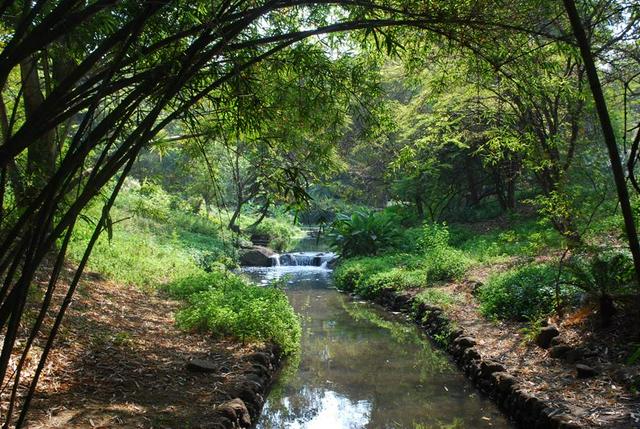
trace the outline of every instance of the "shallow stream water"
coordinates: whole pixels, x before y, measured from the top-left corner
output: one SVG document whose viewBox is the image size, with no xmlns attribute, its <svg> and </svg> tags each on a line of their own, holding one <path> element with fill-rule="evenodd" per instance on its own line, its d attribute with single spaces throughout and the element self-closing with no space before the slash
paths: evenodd
<svg viewBox="0 0 640 429">
<path fill-rule="evenodd" d="M 335 290 L 332 284 L 332 271 L 324 267 L 303 265 L 293 266 L 280 265 L 269 268 L 245 268 L 244 272 L 255 282 L 263 284 L 284 277 L 290 302 L 301 317 L 303 330 L 300 356 L 287 363 L 269 396 L 257 427 L 261 429 L 302 428 L 340 429 L 345 428 L 410 428 L 414 429 L 507 428 L 512 427 L 491 401 L 479 394 L 450 361 L 445 353 L 434 348 L 427 337 L 400 315 L 394 315 L 376 305 L 356 300 Z"/>
</svg>

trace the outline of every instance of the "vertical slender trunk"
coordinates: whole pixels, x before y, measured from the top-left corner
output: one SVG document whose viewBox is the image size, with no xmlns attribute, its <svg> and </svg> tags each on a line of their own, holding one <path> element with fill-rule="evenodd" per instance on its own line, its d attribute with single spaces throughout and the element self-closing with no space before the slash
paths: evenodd
<svg viewBox="0 0 640 429">
<path fill-rule="evenodd" d="M 574 0 L 563 0 L 568 17 L 575 37 L 577 41 L 586 70 L 589 83 L 602 129 L 604 141 L 607 147 L 617 192 L 630 250 L 633 256 L 634 265 L 640 287 L 640 247 L 626 183 L 614 132 L 595 63 L 585 31 Z"/>
<path fill-rule="evenodd" d="M 467 203 L 468 206 L 472 207 L 477 205 L 480 200 L 478 187 L 475 173 L 474 166 L 473 158 L 469 156 L 465 158 L 465 165 L 467 182 L 468 186 L 469 196 Z"/>
<path fill-rule="evenodd" d="M 57 149 L 55 141 L 55 132 L 51 130 L 29 145 L 27 159 L 27 173 L 30 177 L 30 181 L 34 189 L 40 189 L 54 173 Z M 38 75 L 37 60 L 35 57 L 29 57 L 20 63 L 21 79 L 25 109 L 27 119 L 31 117 L 44 102 L 44 96 L 42 92 L 40 79 Z"/>
<path fill-rule="evenodd" d="M 415 198 L 415 203 L 418 216 L 420 220 L 424 219 L 424 207 L 421 195 L 416 193 Z"/>
</svg>

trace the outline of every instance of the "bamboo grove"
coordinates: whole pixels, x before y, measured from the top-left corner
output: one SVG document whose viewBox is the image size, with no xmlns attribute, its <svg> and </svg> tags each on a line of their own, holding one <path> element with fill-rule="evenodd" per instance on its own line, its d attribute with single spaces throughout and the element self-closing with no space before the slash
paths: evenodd
<svg viewBox="0 0 640 429">
<path fill-rule="evenodd" d="M 412 39 L 468 51 L 493 65 L 497 71 L 519 53 L 495 54 L 500 40 L 516 34 L 578 49 L 595 101 L 612 169 L 636 270 L 640 273 L 640 250 L 629 200 L 628 176 L 634 192 L 638 192 L 634 171 L 639 154 L 640 128 L 636 131 L 625 172 L 611 126 L 595 62 L 613 51 L 620 40 L 596 31 L 616 16 L 638 16 L 637 5 L 602 1 L 591 7 L 570 0 L 504 2 L 497 0 L 460 1 L 278 0 L 224 0 L 204 1 L 166 0 L 47 0 L 29 1 L 5 0 L 0 3 L 0 121 L 2 136 L 0 147 L 0 326 L 3 344 L 0 359 L 1 400 L 9 405 L 2 419 L 6 428 L 23 424 L 38 381 L 98 235 L 113 228 L 109 211 L 138 154 L 175 122 L 199 109 L 218 111 L 235 81 L 243 79 L 245 71 L 279 56 L 303 41 L 328 36 L 337 39 L 348 33 L 353 43 L 372 46 L 391 55 Z M 97 198 L 104 202 L 101 216 L 71 282 L 64 285 L 63 302 L 53 305 L 73 228 L 87 204 Z M 26 342 L 17 339 L 37 273 L 44 270 L 47 278 Z M 27 361 L 33 358 L 32 345 L 37 338 L 44 339 L 35 373 L 22 374 Z"/>
</svg>

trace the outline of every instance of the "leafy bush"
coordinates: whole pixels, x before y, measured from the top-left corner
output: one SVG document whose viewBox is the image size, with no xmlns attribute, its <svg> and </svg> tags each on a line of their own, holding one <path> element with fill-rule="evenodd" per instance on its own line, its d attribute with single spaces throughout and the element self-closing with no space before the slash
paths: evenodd
<svg viewBox="0 0 640 429">
<path fill-rule="evenodd" d="M 381 290 L 386 288 L 403 289 L 424 286 L 427 282 L 427 273 L 422 267 L 422 261 L 419 256 L 404 254 L 395 254 L 376 257 L 365 257 L 353 258 L 343 261 L 335 270 L 334 277 L 337 287 L 343 290 L 352 291 L 366 297 L 373 297 Z"/>
<path fill-rule="evenodd" d="M 200 272 L 186 276 L 166 284 L 163 289 L 173 297 L 182 298 L 187 298 L 193 295 L 222 285 L 237 284 L 245 284 L 245 280 L 233 273 L 228 271 L 217 270 L 208 273 Z"/>
<path fill-rule="evenodd" d="M 515 256 L 536 256 L 547 249 L 560 248 L 563 243 L 563 237 L 547 222 L 527 220 L 515 222 L 509 228 L 498 228 L 487 231 L 475 231 L 467 226 L 457 225 L 450 227 L 450 241 L 454 246 L 480 262 L 494 261 Z"/>
<path fill-rule="evenodd" d="M 445 307 L 450 307 L 462 301 L 461 297 L 440 289 L 429 288 L 422 291 L 416 295 L 415 300 L 416 304 L 423 303 L 437 306 L 447 308 Z"/>
<path fill-rule="evenodd" d="M 573 277 L 573 284 L 591 294 L 600 296 L 622 290 L 632 282 L 634 275 L 633 261 L 628 254 L 616 252 L 600 252 L 593 256 L 585 255 L 575 255 L 568 265 L 569 270 Z"/>
<path fill-rule="evenodd" d="M 297 350 L 301 334 L 301 329 L 299 320 L 289 303 L 285 294 L 277 288 L 255 286 L 230 273 L 212 274 L 192 279 L 191 285 L 186 281 L 174 286 L 173 293 L 189 294 L 187 307 L 177 313 L 176 319 L 179 326 L 187 329 L 206 330 L 220 336 L 230 336 L 246 341 L 271 341 L 281 346 L 284 353 L 292 353 Z"/>
<path fill-rule="evenodd" d="M 428 274 L 429 279 L 435 281 L 443 280 L 442 281 L 460 278 L 471 264 L 472 260 L 463 252 L 450 246 L 449 244 L 450 236 L 449 230 L 446 224 L 436 224 L 426 223 L 423 227 L 420 242 L 420 246 L 423 250 L 425 254 L 425 261 L 424 266 Z"/>
<path fill-rule="evenodd" d="M 136 201 L 135 206 L 132 207 L 134 213 L 142 217 L 165 223 L 169 219 L 170 213 L 171 197 L 163 190 L 161 186 L 149 180 L 144 180 L 137 189 L 133 197 Z"/>
<path fill-rule="evenodd" d="M 430 280 L 435 281 L 445 281 L 458 279 L 462 277 L 473 262 L 463 251 L 449 247 L 437 248 L 425 253 L 425 260 L 424 267 Z"/>
<path fill-rule="evenodd" d="M 366 212 L 355 212 L 350 216 L 342 215 L 338 215 L 331 228 L 331 235 L 333 239 L 333 246 L 338 249 L 340 253 L 343 257 L 347 257 L 371 255 L 377 255 L 383 250 L 392 247 L 394 240 L 398 233 L 391 218 L 382 213 Z"/>
<path fill-rule="evenodd" d="M 265 218 L 262 222 L 249 231 L 252 235 L 256 235 L 264 237 L 269 241 L 269 247 L 279 252 L 282 252 L 290 247 L 299 229 L 293 226 L 290 222 L 286 222 L 279 219 L 269 218 Z"/>
<path fill-rule="evenodd" d="M 425 251 L 429 251 L 435 249 L 447 247 L 449 246 L 450 235 L 448 227 L 445 223 L 440 224 L 436 223 L 424 223 L 422 230 L 422 235 L 420 239 L 420 246 Z"/>
<path fill-rule="evenodd" d="M 597 298 L 601 317 L 605 325 L 609 323 L 616 310 L 614 304 L 613 293 L 624 291 L 629 285 L 635 276 L 633 262 L 629 255 L 623 253 L 606 251 L 597 253 L 593 256 L 585 255 L 577 255 L 573 256 L 568 266 L 572 278 L 570 283 L 585 291 L 590 296 Z"/>
<path fill-rule="evenodd" d="M 482 313 L 490 317 L 523 321 L 533 319 L 543 314 L 549 314 L 555 309 L 556 280 L 558 271 L 556 266 L 549 264 L 538 264 L 536 265 L 528 265 L 491 276 L 485 285 L 480 289 L 479 296 Z M 577 294 L 575 288 L 560 284 L 559 289 L 561 302 L 567 302 L 573 300 Z"/>
</svg>

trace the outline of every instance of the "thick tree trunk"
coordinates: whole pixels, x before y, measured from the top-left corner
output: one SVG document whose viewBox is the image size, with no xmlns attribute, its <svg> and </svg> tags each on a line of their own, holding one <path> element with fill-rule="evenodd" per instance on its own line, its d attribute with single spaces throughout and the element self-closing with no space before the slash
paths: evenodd
<svg viewBox="0 0 640 429">
<path fill-rule="evenodd" d="M 640 244 L 637 233 L 625 178 L 613 127 L 601 86 L 597 70 L 588 40 L 574 0 L 563 0 L 568 16 L 584 62 L 590 87 L 592 92 L 604 139 L 608 152 L 621 210 L 623 215 L 629 247 L 633 257 L 636 274 L 640 287 Z"/>
</svg>

